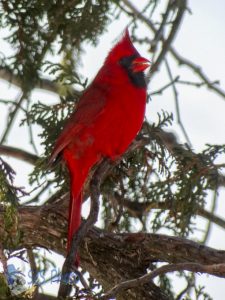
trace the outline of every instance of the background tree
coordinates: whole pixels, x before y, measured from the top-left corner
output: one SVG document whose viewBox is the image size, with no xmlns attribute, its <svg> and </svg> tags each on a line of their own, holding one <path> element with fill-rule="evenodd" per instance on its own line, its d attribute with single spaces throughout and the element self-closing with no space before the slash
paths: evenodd
<svg viewBox="0 0 225 300">
<path fill-rule="evenodd" d="M 0 299 L 22 299 L 30 297 L 37 299 L 56 299 L 47 295 L 48 290 L 43 292 L 40 275 L 44 269 L 46 281 L 59 278 L 55 275 L 48 279 L 46 273 L 58 264 L 56 256 L 46 255 L 45 248 L 65 256 L 68 206 L 68 174 L 61 164 L 53 170 L 46 169 L 46 164 L 54 142 L 62 127 L 87 84 L 85 74 L 80 65 L 85 50 L 97 45 L 100 38 L 114 24 L 120 24 L 120 30 L 128 24 L 135 43 L 152 58 L 152 67 L 148 78 L 151 83 L 148 106 L 152 110 L 154 99 L 166 98 L 168 102 L 174 101 L 174 122 L 172 113 L 160 109 L 155 116 L 147 110 L 146 120 L 140 133 L 123 158 L 112 166 L 106 161 L 93 172 L 85 191 L 87 208 L 91 198 L 93 208 L 89 217 L 88 232 L 80 231 L 80 240 L 74 242 L 79 249 L 82 271 L 74 270 L 77 277 L 71 279 L 71 291 L 61 284 L 61 296 L 70 293 L 73 299 L 183 299 L 211 299 L 204 288 L 198 284 L 196 273 L 205 273 L 225 278 L 225 251 L 207 247 L 212 225 L 217 224 L 224 231 L 225 219 L 215 213 L 216 206 L 221 200 L 222 190 L 225 184 L 224 169 L 224 158 L 225 146 L 216 144 L 197 145 L 189 137 L 181 118 L 180 104 L 186 93 L 191 100 L 199 94 L 198 88 L 210 90 L 209 99 L 215 95 L 225 100 L 225 93 L 218 81 L 210 78 L 198 64 L 180 54 L 176 47 L 175 37 L 181 28 L 184 16 L 189 17 L 192 8 L 186 0 L 171 0 L 167 1 L 147 0 L 138 4 L 134 1 L 93 0 L 79 1 L 7 1 L 1 0 L 1 28 L 2 44 L 0 78 L 10 84 L 6 96 L 2 95 L 0 100 L 1 110 L 0 185 L 0 258 L 3 268 L 0 278 Z M 13 257 L 26 261 L 31 270 L 32 288 L 15 296 L 15 291 L 26 289 L 22 274 L 9 275 L 8 265 Z M 15 183 L 26 174 L 27 163 L 31 165 L 29 184 L 24 190 Z M 99 227 L 91 226 L 94 221 L 93 216 L 97 211 L 96 202 L 100 198 L 100 216 Z M 23 161 L 15 175 L 13 158 Z M 21 142 L 13 145 L 19 133 Z M 205 219 L 206 223 L 198 223 L 199 216 Z M 63 272 L 71 271 L 65 264 Z M 172 131 L 173 127 L 179 134 L 179 138 Z M 206 52 L 207 46 L 199 45 Z M 105 45 L 107 52 L 111 45 Z M 219 50 L 215 45 L 215 53 Z"/>
</svg>

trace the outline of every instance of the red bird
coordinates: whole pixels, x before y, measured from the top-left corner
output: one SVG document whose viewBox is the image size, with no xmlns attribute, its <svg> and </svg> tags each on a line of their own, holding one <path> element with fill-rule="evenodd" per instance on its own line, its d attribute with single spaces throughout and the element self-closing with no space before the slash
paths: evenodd
<svg viewBox="0 0 225 300">
<path fill-rule="evenodd" d="M 79 100 L 75 110 L 68 120 L 57 140 L 50 159 L 50 163 L 53 163 L 60 155 L 66 163 L 70 173 L 71 195 L 69 217 L 68 242 L 67 248 L 69 251 L 71 241 L 74 233 L 78 230 L 81 220 L 82 190 L 91 168 L 100 161 L 104 156 L 114 160 L 123 154 L 136 136 L 142 125 L 145 113 L 146 99 L 146 83 L 143 71 L 149 66 L 149 61 L 141 56 L 133 45 L 130 39 L 128 30 L 126 30 L 121 40 L 113 47 L 95 78 Z"/>
</svg>

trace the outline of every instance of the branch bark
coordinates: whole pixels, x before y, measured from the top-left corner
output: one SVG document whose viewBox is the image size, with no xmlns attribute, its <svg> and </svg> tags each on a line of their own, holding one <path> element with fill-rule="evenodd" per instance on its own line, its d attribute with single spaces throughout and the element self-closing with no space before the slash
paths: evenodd
<svg viewBox="0 0 225 300">
<path fill-rule="evenodd" d="M 213 275 L 220 277 L 225 277 L 225 264 L 203 265 L 196 263 L 181 263 L 177 264 L 165 265 L 153 271 L 138 278 L 126 281 L 123 282 L 117 285 L 107 292 L 104 296 L 100 297 L 100 300 L 105 300 L 115 296 L 117 294 L 123 290 L 133 288 L 144 284 L 160 275 L 170 272 L 179 271 L 188 271 L 200 273 L 205 273 Z"/>
<path fill-rule="evenodd" d="M 35 164 L 39 158 L 37 155 L 30 153 L 26 151 L 22 150 L 19 148 L 4 145 L 0 145 L 0 155 L 3 155 L 10 156 L 17 159 L 21 160 L 30 164 L 35 165 Z"/>
<path fill-rule="evenodd" d="M 0 78 L 14 85 L 19 88 L 21 88 L 21 81 L 19 77 L 10 70 L 6 68 L 1 68 L 0 71 Z M 58 93 L 58 88 L 59 90 L 58 84 L 46 78 L 39 78 L 39 80 L 35 88 L 39 89 L 43 89 L 49 92 Z M 81 92 L 77 91 L 74 89 L 73 88 L 72 93 L 75 95 L 81 95 Z"/>
<path fill-rule="evenodd" d="M 113 286 L 125 281 L 144 276 L 149 265 L 155 262 L 166 262 L 170 264 L 193 263 L 204 265 L 225 264 L 225 251 L 213 249 L 183 238 L 157 234 L 139 233 L 125 233 L 117 234 L 104 231 L 93 226 L 89 231 L 81 243 L 79 249 L 79 253 L 81 261 L 81 267 L 88 272 L 101 283 L 105 290 L 110 290 Z M 49 204 L 42 207 L 19 207 L 18 211 L 19 225 L 19 230 L 23 232 L 21 243 L 17 248 L 41 246 L 50 249 L 60 254 L 65 255 L 66 251 L 67 215 L 67 203 L 66 199 L 58 205 Z M 119 294 L 117 299 L 149 299 L 151 292 L 151 300 L 167 299 L 163 292 L 151 282 L 146 284 L 137 288 L 124 291 Z M 3 223 L 2 214 L 4 209 L 0 206 L 0 223 Z M 3 229 L 0 227 L 0 235 Z"/>
<path fill-rule="evenodd" d="M 14 74 L 13 73 L 12 71 L 6 68 L 2 68 L 1 66 L 0 73 L 0 78 L 18 87 L 19 88 L 21 88 L 21 82 L 20 77 Z M 57 92 L 57 84 L 53 82 L 50 80 L 42 78 L 42 79 L 39 80 L 39 84 L 35 87 L 37 88 L 44 89 L 48 91 L 55 92 Z"/>
</svg>

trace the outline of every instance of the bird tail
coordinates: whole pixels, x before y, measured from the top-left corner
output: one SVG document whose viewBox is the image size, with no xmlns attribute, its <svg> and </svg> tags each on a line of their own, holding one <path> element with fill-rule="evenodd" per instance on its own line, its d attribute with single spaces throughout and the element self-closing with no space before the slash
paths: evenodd
<svg viewBox="0 0 225 300">
<path fill-rule="evenodd" d="M 74 153 L 68 149 L 64 149 L 63 154 L 64 159 L 67 163 L 68 168 L 70 173 L 70 200 L 68 230 L 67 248 L 67 252 L 69 252 L 73 236 L 78 230 L 81 222 L 81 210 L 83 199 L 83 187 L 88 176 L 89 171 L 93 165 L 97 162 L 98 157 L 92 151 L 89 153 L 85 151 L 85 156 L 86 160 L 80 158 L 78 159 L 74 157 Z M 75 264 L 78 268 L 79 264 L 79 256 L 77 255 L 75 259 Z"/>
<path fill-rule="evenodd" d="M 88 176 L 88 173 L 91 167 L 95 164 L 97 160 L 97 156 L 96 156 L 91 153 L 91 155 L 87 155 L 86 161 L 79 159 L 75 159 L 71 152 L 64 150 L 63 154 L 67 164 L 70 174 L 70 200 L 69 215 L 68 230 L 67 251 L 70 251 L 71 242 L 74 234 L 79 228 L 81 221 L 81 210 L 83 199 L 83 187 Z"/>
<path fill-rule="evenodd" d="M 83 200 L 82 190 L 86 177 L 87 176 L 81 176 L 81 174 L 72 174 L 72 172 L 70 169 L 71 176 L 70 181 L 71 179 L 70 188 L 70 203 L 69 212 L 68 229 L 67 250 L 68 251 L 70 250 L 71 242 L 74 234 L 78 229 L 80 225 L 81 221 L 81 208 Z"/>
</svg>

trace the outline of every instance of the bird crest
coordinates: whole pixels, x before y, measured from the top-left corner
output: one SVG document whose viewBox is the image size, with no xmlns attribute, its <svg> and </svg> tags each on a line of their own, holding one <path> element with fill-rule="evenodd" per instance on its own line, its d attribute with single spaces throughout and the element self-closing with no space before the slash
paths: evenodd
<svg viewBox="0 0 225 300">
<path fill-rule="evenodd" d="M 109 53 L 107 57 L 105 62 L 108 63 L 114 63 L 119 61 L 122 57 L 135 55 L 139 56 L 139 54 L 137 50 L 135 48 L 131 40 L 129 33 L 128 28 L 126 28 L 121 38 L 120 39 L 114 46 Z"/>
</svg>

